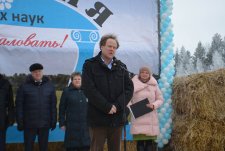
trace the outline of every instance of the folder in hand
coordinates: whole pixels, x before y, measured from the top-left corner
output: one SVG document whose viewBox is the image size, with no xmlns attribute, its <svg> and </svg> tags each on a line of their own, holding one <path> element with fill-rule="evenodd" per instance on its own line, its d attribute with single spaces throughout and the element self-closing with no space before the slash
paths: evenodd
<svg viewBox="0 0 225 151">
<path fill-rule="evenodd" d="M 153 110 L 145 105 L 149 104 L 149 100 L 147 98 L 145 99 L 144 99 L 138 102 L 131 105 L 130 105 L 129 109 L 130 107 L 130 110 L 131 114 L 135 117 L 133 118 L 137 118 L 151 112 Z"/>
</svg>

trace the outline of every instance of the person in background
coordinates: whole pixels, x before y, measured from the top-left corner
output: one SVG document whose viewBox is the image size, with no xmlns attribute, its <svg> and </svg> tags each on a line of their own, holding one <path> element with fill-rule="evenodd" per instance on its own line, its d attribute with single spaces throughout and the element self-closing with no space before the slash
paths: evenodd
<svg viewBox="0 0 225 151">
<path fill-rule="evenodd" d="M 119 46 L 119 43 L 116 36 L 109 34 L 102 36 L 99 44 L 101 50 L 98 55 L 92 58 L 86 60 L 83 66 L 83 72 L 82 76 L 83 82 L 82 87 L 83 85 L 84 92 L 88 99 L 88 114 L 87 112 L 89 131 L 90 129 L 91 144 L 90 151 L 103 151 L 104 144 L 107 139 L 108 151 L 120 151 L 120 143 L 121 139 L 122 127 L 125 123 L 125 112 L 124 110 L 132 96 L 133 92 L 133 84 L 126 69 L 126 65 L 119 61 L 115 57 L 115 53 Z"/>
<path fill-rule="evenodd" d="M 16 111 L 17 129 L 20 131 L 24 130 L 24 143 L 25 151 L 33 151 L 33 146 L 36 136 L 38 136 L 38 140 L 39 146 L 40 151 L 48 151 L 48 143 L 49 129 L 54 130 L 56 126 L 57 117 L 56 102 L 56 94 L 54 85 L 50 81 L 46 76 L 43 76 L 43 66 L 38 63 L 33 63 L 29 69 L 32 75 L 28 75 L 26 81 L 18 88 L 16 98 Z"/>
<path fill-rule="evenodd" d="M 6 131 L 8 126 L 12 126 L 15 120 L 14 104 L 13 95 L 12 87 L 10 83 L 7 79 L 4 78 L 2 74 L 0 74 L 0 151 L 5 151 L 6 149 Z"/>
<path fill-rule="evenodd" d="M 64 89 L 60 100 L 59 111 L 59 125 L 61 129 L 65 131 L 65 133 L 64 144 L 67 151 L 89 151 L 90 145 L 90 139 L 89 132 L 87 124 L 86 115 L 87 117 L 87 99 L 84 94 L 82 89 L 81 88 L 82 78 L 81 80 L 81 75 L 79 72 L 75 72 L 71 74 L 71 82 L 69 86 Z"/>
<path fill-rule="evenodd" d="M 157 82 L 153 76 L 152 75 L 151 70 L 147 67 L 141 67 L 139 71 L 139 75 L 134 76 L 132 79 L 134 86 L 134 91 L 133 96 L 131 100 L 128 105 L 129 106 L 132 104 L 136 103 L 146 98 L 149 100 L 149 104 L 147 104 L 147 107 L 151 108 L 153 111 L 135 119 L 132 115 L 131 118 L 131 134 L 133 134 L 133 139 L 138 141 L 137 142 L 137 151 L 156 151 L 157 149 L 157 145 L 155 142 L 155 140 L 159 134 L 159 124 L 158 115 L 156 109 L 160 107 L 163 103 L 163 97 L 159 88 Z"/>
</svg>

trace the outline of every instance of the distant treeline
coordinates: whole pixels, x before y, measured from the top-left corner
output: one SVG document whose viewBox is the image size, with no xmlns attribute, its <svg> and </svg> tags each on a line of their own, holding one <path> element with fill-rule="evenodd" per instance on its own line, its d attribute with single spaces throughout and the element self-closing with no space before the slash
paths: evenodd
<svg viewBox="0 0 225 151">
<path fill-rule="evenodd" d="M 70 75 L 59 74 L 57 75 L 46 75 L 48 76 L 55 86 L 56 90 L 61 90 L 66 87 L 69 81 Z M 23 83 L 28 75 L 26 74 L 18 74 L 16 73 L 12 76 L 7 76 L 5 77 L 9 80 L 13 87 L 14 92 L 16 91 L 19 86 Z"/>
</svg>

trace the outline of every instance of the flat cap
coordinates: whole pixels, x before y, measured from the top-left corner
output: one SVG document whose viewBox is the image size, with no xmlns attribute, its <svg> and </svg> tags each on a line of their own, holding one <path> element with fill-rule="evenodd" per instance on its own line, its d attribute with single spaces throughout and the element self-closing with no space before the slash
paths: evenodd
<svg viewBox="0 0 225 151">
<path fill-rule="evenodd" d="M 37 70 L 42 70 L 43 68 L 43 66 L 39 63 L 36 63 L 32 64 L 29 68 L 30 72 Z"/>
</svg>

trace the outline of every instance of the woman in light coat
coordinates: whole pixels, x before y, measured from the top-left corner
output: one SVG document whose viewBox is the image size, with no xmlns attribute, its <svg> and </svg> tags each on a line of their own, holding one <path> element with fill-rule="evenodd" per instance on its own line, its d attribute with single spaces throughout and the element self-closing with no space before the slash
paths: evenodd
<svg viewBox="0 0 225 151">
<path fill-rule="evenodd" d="M 145 105 L 148 107 L 152 109 L 153 111 L 149 113 L 143 115 L 135 119 L 132 115 L 131 117 L 131 134 L 133 134 L 134 141 L 135 140 L 137 140 L 137 151 L 151 151 L 156 150 L 157 146 L 157 145 L 154 140 L 156 139 L 159 134 L 159 122 L 158 117 L 157 110 L 163 103 L 163 98 L 160 90 L 157 83 L 150 70 L 148 67 L 142 67 L 141 69 L 140 67 L 139 75 L 134 76 L 132 79 L 134 86 L 134 92 L 133 97 L 129 103 L 128 106 L 132 104 L 136 103 L 146 98 L 149 100 L 149 104 Z"/>
</svg>

